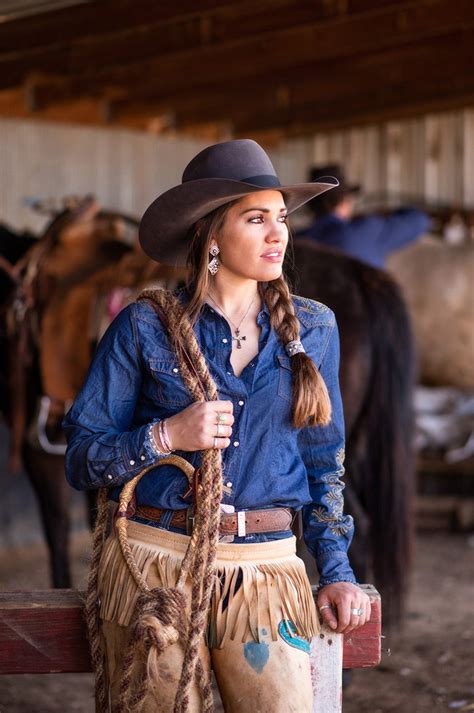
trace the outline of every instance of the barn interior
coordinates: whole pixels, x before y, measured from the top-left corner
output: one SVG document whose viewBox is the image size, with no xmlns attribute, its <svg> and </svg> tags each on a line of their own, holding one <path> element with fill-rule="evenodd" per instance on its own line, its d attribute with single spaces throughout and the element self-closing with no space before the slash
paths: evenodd
<svg viewBox="0 0 474 713">
<path fill-rule="evenodd" d="M 473 710 L 474 694 L 463 658 L 474 632 L 464 626 L 461 615 L 448 617 L 449 636 L 429 639 L 447 599 L 467 617 L 469 590 L 472 596 L 474 503 L 474 5 L 468 0 L 242 0 L 157 2 L 152 0 L 0 0 L 0 269 L 21 281 L 28 275 L 27 248 L 36 250 L 56 217 L 64 211 L 76 212 L 79 219 L 66 227 L 54 258 L 44 263 L 47 274 L 61 284 L 49 319 L 39 328 L 44 380 L 64 403 L 74 398 L 85 374 L 76 365 L 88 358 L 92 342 L 77 335 L 102 335 L 109 321 L 111 300 L 121 308 L 149 284 L 171 285 L 178 275 L 171 269 L 159 274 L 137 246 L 137 223 L 149 203 L 160 193 L 181 182 L 182 169 L 197 152 L 212 143 L 252 137 L 266 149 L 284 183 L 305 182 L 313 166 L 342 166 L 349 184 L 361 186 L 356 202 L 357 215 L 387 214 L 409 205 L 430 217 L 428 233 L 388 257 L 385 268 L 400 287 L 410 315 L 417 356 L 413 438 L 416 473 L 413 513 L 420 555 L 413 576 L 415 596 L 408 608 L 408 626 L 416 632 L 394 640 L 397 650 L 391 661 L 386 651 L 378 671 L 360 672 L 345 696 L 344 711 Z M 9 471 L 13 438 L 5 415 L 0 419 L 2 460 L 0 475 L 4 496 L 1 500 L 0 561 L 5 567 L 2 589 L 49 587 L 47 556 L 35 496 L 24 470 L 13 476 Z M 13 713 L 28 711 L 39 690 L 44 713 L 59 712 L 53 691 L 75 680 L 49 684 L 33 676 L 20 695 L 19 676 L 0 676 L 0 693 Z M 83 583 L 88 536 L 83 498 L 71 494 L 75 587 Z M 37 575 L 28 556 L 19 567 L 8 564 L 17 553 L 40 552 L 44 562 Z M 296 212 L 291 227 L 303 234 L 313 221 L 310 209 Z M 64 329 L 65 309 L 83 310 L 76 331 Z M 60 432 L 46 435 L 50 452 L 62 458 L 64 446 Z M 431 576 L 442 578 L 427 620 L 422 599 L 432 594 Z M 78 695 L 74 710 L 91 712 L 91 702 Z M 2 360 L 2 398 L 12 385 Z M 460 566 L 443 580 L 443 568 L 450 559 Z M 1 290 L 3 315 L 12 279 Z M 100 210 L 102 218 L 99 234 L 90 230 Z M 430 661 L 431 678 L 424 672 Z"/>
</svg>

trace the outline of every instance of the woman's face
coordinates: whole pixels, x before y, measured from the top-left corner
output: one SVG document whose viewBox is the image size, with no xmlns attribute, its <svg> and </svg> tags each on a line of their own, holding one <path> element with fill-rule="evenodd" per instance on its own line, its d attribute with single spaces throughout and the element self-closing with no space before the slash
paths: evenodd
<svg viewBox="0 0 474 713">
<path fill-rule="evenodd" d="M 270 281 L 276 279 L 281 275 L 283 261 L 288 241 L 287 210 L 281 193 L 275 190 L 268 190 L 249 195 L 236 202 L 227 212 L 221 229 L 212 244 L 217 243 L 220 253 L 218 257 L 220 264 L 218 279 L 227 278 L 239 278 L 260 281 Z"/>
</svg>

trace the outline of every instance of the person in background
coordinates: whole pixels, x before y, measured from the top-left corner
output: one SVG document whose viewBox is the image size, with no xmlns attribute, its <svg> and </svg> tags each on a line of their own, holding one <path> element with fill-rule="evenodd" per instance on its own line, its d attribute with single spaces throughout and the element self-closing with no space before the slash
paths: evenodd
<svg viewBox="0 0 474 713">
<path fill-rule="evenodd" d="M 354 218 L 355 195 L 360 192 L 361 186 L 348 184 L 340 165 L 327 165 L 311 168 L 309 176 L 310 182 L 318 181 L 325 176 L 333 176 L 340 182 L 338 187 L 314 199 L 308 204 L 317 219 L 307 228 L 297 232 L 296 237 L 308 237 L 326 246 L 338 249 L 376 268 L 384 268 L 386 259 L 392 253 L 414 241 L 429 230 L 430 220 L 426 214 L 416 209 L 407 207 L 398 209 L 386 215 L 371 214 Z"/>
</svg>

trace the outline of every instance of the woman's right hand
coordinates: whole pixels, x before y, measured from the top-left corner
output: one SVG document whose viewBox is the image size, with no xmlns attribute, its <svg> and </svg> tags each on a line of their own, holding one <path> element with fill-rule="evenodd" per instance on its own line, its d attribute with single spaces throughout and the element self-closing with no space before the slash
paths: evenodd
<svg viewBox="0 0 474 713">
<path fill-rule="evenodd" d="M 233 405 L 231 401 L 219 401 L 196 402 L 177 414 L 166 419 L 166 425 L 172 450 L 195 451 L 213 448 L 225 449 L 230 445 L 231 427 L 234 421 L 233 412 Z M 218 414 L 223 414 L 219 418 Z M 155 435 L 157 427 L 155 426 Z"/>
</svg>

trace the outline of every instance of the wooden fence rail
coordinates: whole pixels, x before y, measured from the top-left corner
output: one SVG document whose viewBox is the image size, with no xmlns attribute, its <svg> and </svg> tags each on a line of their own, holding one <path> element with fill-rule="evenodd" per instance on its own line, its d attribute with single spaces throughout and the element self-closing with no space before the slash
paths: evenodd
<svg viewBox="0 0 474 713">
<path fill-rule="evenodd" d="M 92 671 L 89 654 L 83 610 L 86 593 L 75 590 L 56 590 L 8 591 L 0 592 L 0 674 L 86 673 Z M 381 654 L 381 607 L 379 593 L 370 585 L 361 585 L 372 600 L 372 619 L 359 629 L 344 637 L 324 627 L 319 636 L 313 640 L 311 650 L 313 685 L 318 713 L 338 713 L 341 709 L 341 668 L 356 668 L 373 667 L 379 663 Z"/>
</svg>

